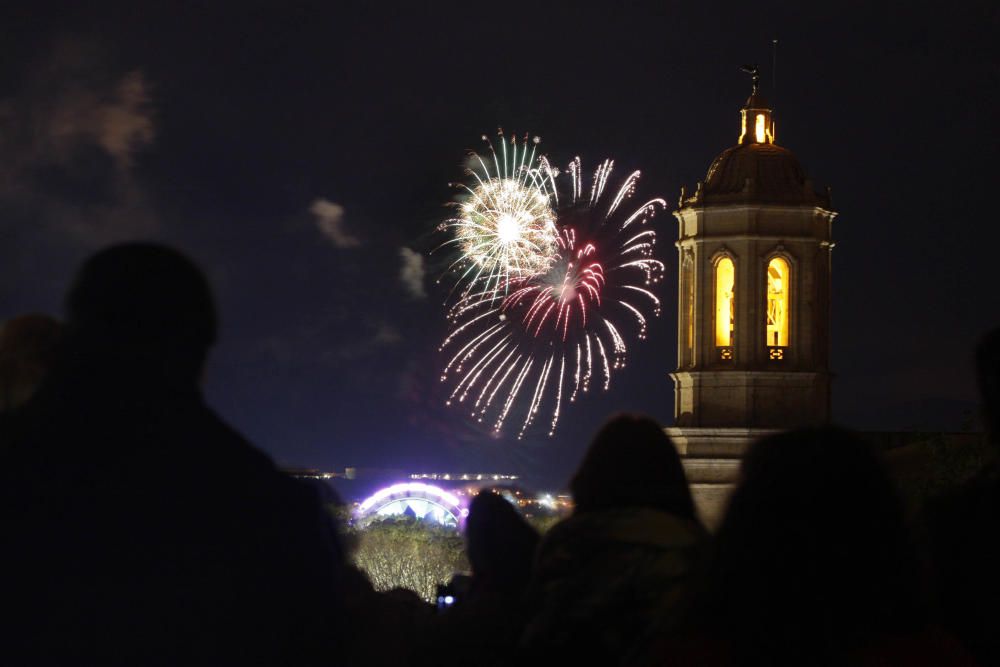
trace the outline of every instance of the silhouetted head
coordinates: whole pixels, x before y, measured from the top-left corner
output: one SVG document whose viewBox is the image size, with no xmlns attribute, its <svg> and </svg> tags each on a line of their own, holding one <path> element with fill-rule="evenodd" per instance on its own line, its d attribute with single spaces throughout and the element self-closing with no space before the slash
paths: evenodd
<svg viewBox="0 0 1000 667">
<path fill-rule="evenodd" d="M 976 352 L 976 364 L 983 414 L 987 429 L 994 443 L 1000 444 L 1000 329 L 995 329 L 986 334 L 977 347 Z"/>
<path fill-rule="evenodd" d="M 466 535 L 467 551 L 474 579 L 480 585 L 486 585 L 498 591 L 521 592 L 527 585 L 529 580 L 539 535 L 507 500 L 493 492 L 483 490 L 473 499 L 466 522 Z"/>
<path fill-rule="evenodd" d="M 173 374 L 193 378 L 199 373 L 209 347 L 214 343 L 216 335 L 216 314 L 210 289 L 203 274 L 191 261 L 175 250 L 159 245 L 143 243 L 128 243 L 103 250 L 86 261 L 78 273 L 67 297 L 68 332 L 77 353 L 101 355 L 119 361 L 145 366 L 154 365 Z"/>
<path fill-rule="evenodd" d="M 619 415 L 608 421 L 597 434 L 570 484 L 576 512 L 581 512 L 628 507 L 645 507 L 664 511 L 683 518 L 695 519 L 695 512 L 693 502 L 681 461 L 673 444 L 660 425 L 648 417 L 631 415 Z"/>
<path fill-rule="evenodd" d="M 879 456 L 859 437 L 835 427 L 799 430 L 766 438 L 753 445 L 744 459 L 741 480 L 733 495 L 716 537 L 716 555 L 706 582 L 711 591 L 704 616 L 716 631 L 731 636 L 738 653 L 774 663 L 776 654 L 814 653 L 817 657 L 855 648 L 874 635 L 911 630 L 921 621 L 920 581 L 916 556 L 904 523 L 903 509 Z"/>
<path fill-rule="evenodd" d="M 40 314 L 29 314 L 10 319 L 0 329 L 0 413 L 19 407 L 30 398 L 46 376 L 54 361 L 56 347 L 62 327 L 54 318 Z"/>
</svg>

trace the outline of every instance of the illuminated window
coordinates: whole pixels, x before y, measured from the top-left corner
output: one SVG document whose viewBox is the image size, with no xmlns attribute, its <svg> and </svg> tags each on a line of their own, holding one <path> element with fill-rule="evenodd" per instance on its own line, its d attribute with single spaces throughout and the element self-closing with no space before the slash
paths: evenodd
<svg viewBox="0 0 1000 667">
<path fill-rule="evenodd" d="M 765 143 L 767 138 L 766 135 L 766 119 L 765 114 L 756 114 L 755 125 L 755 136 L 757 143 Z"/>
<path fill-rule="evenodd" d="M 789 342 L 788 316 L 790 275 L 788 262 L 784 258 L 776 257 L 769 262 L 767 269 L 767 302 L 766 315 L 767 321 L 766 332 L 767 346 L 788 346 Z"/>
<path fill-rule="evenodd" d="M 734 296 L 735 274 L 734 264 L 731 258 L 724 257 L 716 263 L 715 279 L 716 287 L 715 310 L 716 347 L 732 347 L 734 335 L 735 295 Z"/>
</svg>

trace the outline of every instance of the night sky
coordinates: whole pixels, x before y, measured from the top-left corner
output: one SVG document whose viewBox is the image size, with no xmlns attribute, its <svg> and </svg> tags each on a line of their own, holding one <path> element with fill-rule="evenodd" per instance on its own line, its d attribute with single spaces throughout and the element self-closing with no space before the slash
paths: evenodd
<svg viewBox="0 0 1000 667">
<path fill-rule="evenodd" d="M 467 150 L 481 148 L 480 135 L 497 130 L 538 135 L 556 165 L 580 155 L 586 165 L 613 156 L 621 170 L 643 169 L 639 196 L 663 195 L 675 206 L 680 188 L 702 179 L 714 156 L 737 141 L 740 109 L 750 90 L 740 64 L 758 62 L 777 115 L 778 143 L 796 152 L 817 187 L 831 185 L 838 216 L 834 224 L 833 322 L 834 418 L 864 429 L 960 429 L 977 410 L 970 352 L 979 335 L 1000 323 L 997 271 L 998 17 L 995 3 L 794 3 L 798 9 L 754 3 L 653 3 L 413 3 L 124 3 L 120 5 L 23 3 L 20 14 L 4 8 L 0 29 L 0 320 L 31 310 L 61 314 L 61 298 L 79 261 L 99 247 L 123 239 L 157 239 L 179 247 L 205 267 L 217 295 L 223 329 L 206 371 L 205 397 L 224 417 L 282 464 L 327 469 L 348 467 L 519 472 L 532 484 L 560 485 L 569 475 L 598 424 L 615 410 L 646 411 L 667 424 L 673 415 L 670 373 L 676 362 L 676 222 L 667 214 L 655 218 L 669 278 L 660 286 L 665 309 L 607 394 L 593 393 L 567 410 L 553 439 L 540 428 L 521 441 L 499 438 L 445 405 L 441 382 L 444 285 L 436 285 L 448 256 L 426 254 L 444 239 L 436 232 Z M 778 37 L 777 92 L 771 90 L 771 39 Z"/>
</svg>

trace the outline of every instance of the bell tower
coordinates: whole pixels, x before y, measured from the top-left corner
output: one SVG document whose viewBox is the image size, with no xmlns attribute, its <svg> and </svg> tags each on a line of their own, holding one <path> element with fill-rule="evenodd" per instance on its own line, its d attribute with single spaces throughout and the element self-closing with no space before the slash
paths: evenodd
<svg viewBox="0 0 1000 667">
<path fill-rule="evenodd" d="M 777 429 L 828 422 L 830 414 L 830 380 L 829 361 L 831 232 L 834 216 L 828 192 L 817 193 L 793 153 L 777 144 L 773 111 L 758 89 L 757 68 L 752 66 L 753 90 L 740 112 L 740 130 L 737 144 L 719 154 L 692 195 L 683 191 L 675 215 L 679 225 L 678 365 L 671 377 L 675 385 L 674 426 L 667 431 L 685 456 L 689 477 L 707 520 L 704 493 L 729 491 L 725 488 L 699 490 L 698 484 L 731 487 L 742 452 L 754 440 Z"/>
</svg>

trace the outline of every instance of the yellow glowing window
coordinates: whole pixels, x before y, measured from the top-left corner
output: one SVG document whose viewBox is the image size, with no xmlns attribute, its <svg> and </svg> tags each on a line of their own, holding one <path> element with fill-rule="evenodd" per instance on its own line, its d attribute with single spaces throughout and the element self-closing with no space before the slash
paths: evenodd
<svg viewBox="0 0 1000 667">
<path fill-rule="evenodd" d="M 734 262 L 729 258 L 724 256 L 716 265 L 716 287 L 715 312 L 716 328 L 716 347 L 729 346 L 733 345 L 734 329 L 735 301 L 734 289 L 735 279 Z"/>
<path fill-rule="evenodd" d="M 783 258 L 775 257 L 769 263 L 767 269 L 767 324 L 766 333 L 768 346 L 787 346 L 789 342 L 788 313 L 789 297 L 789 265 Z"/>
<path fill-rule="evenodd" d="M 766 118 L 764 114 L 756 114 L 755 125 L 755 135 L 757 143 L 766 143 Z"/>
</svg>

